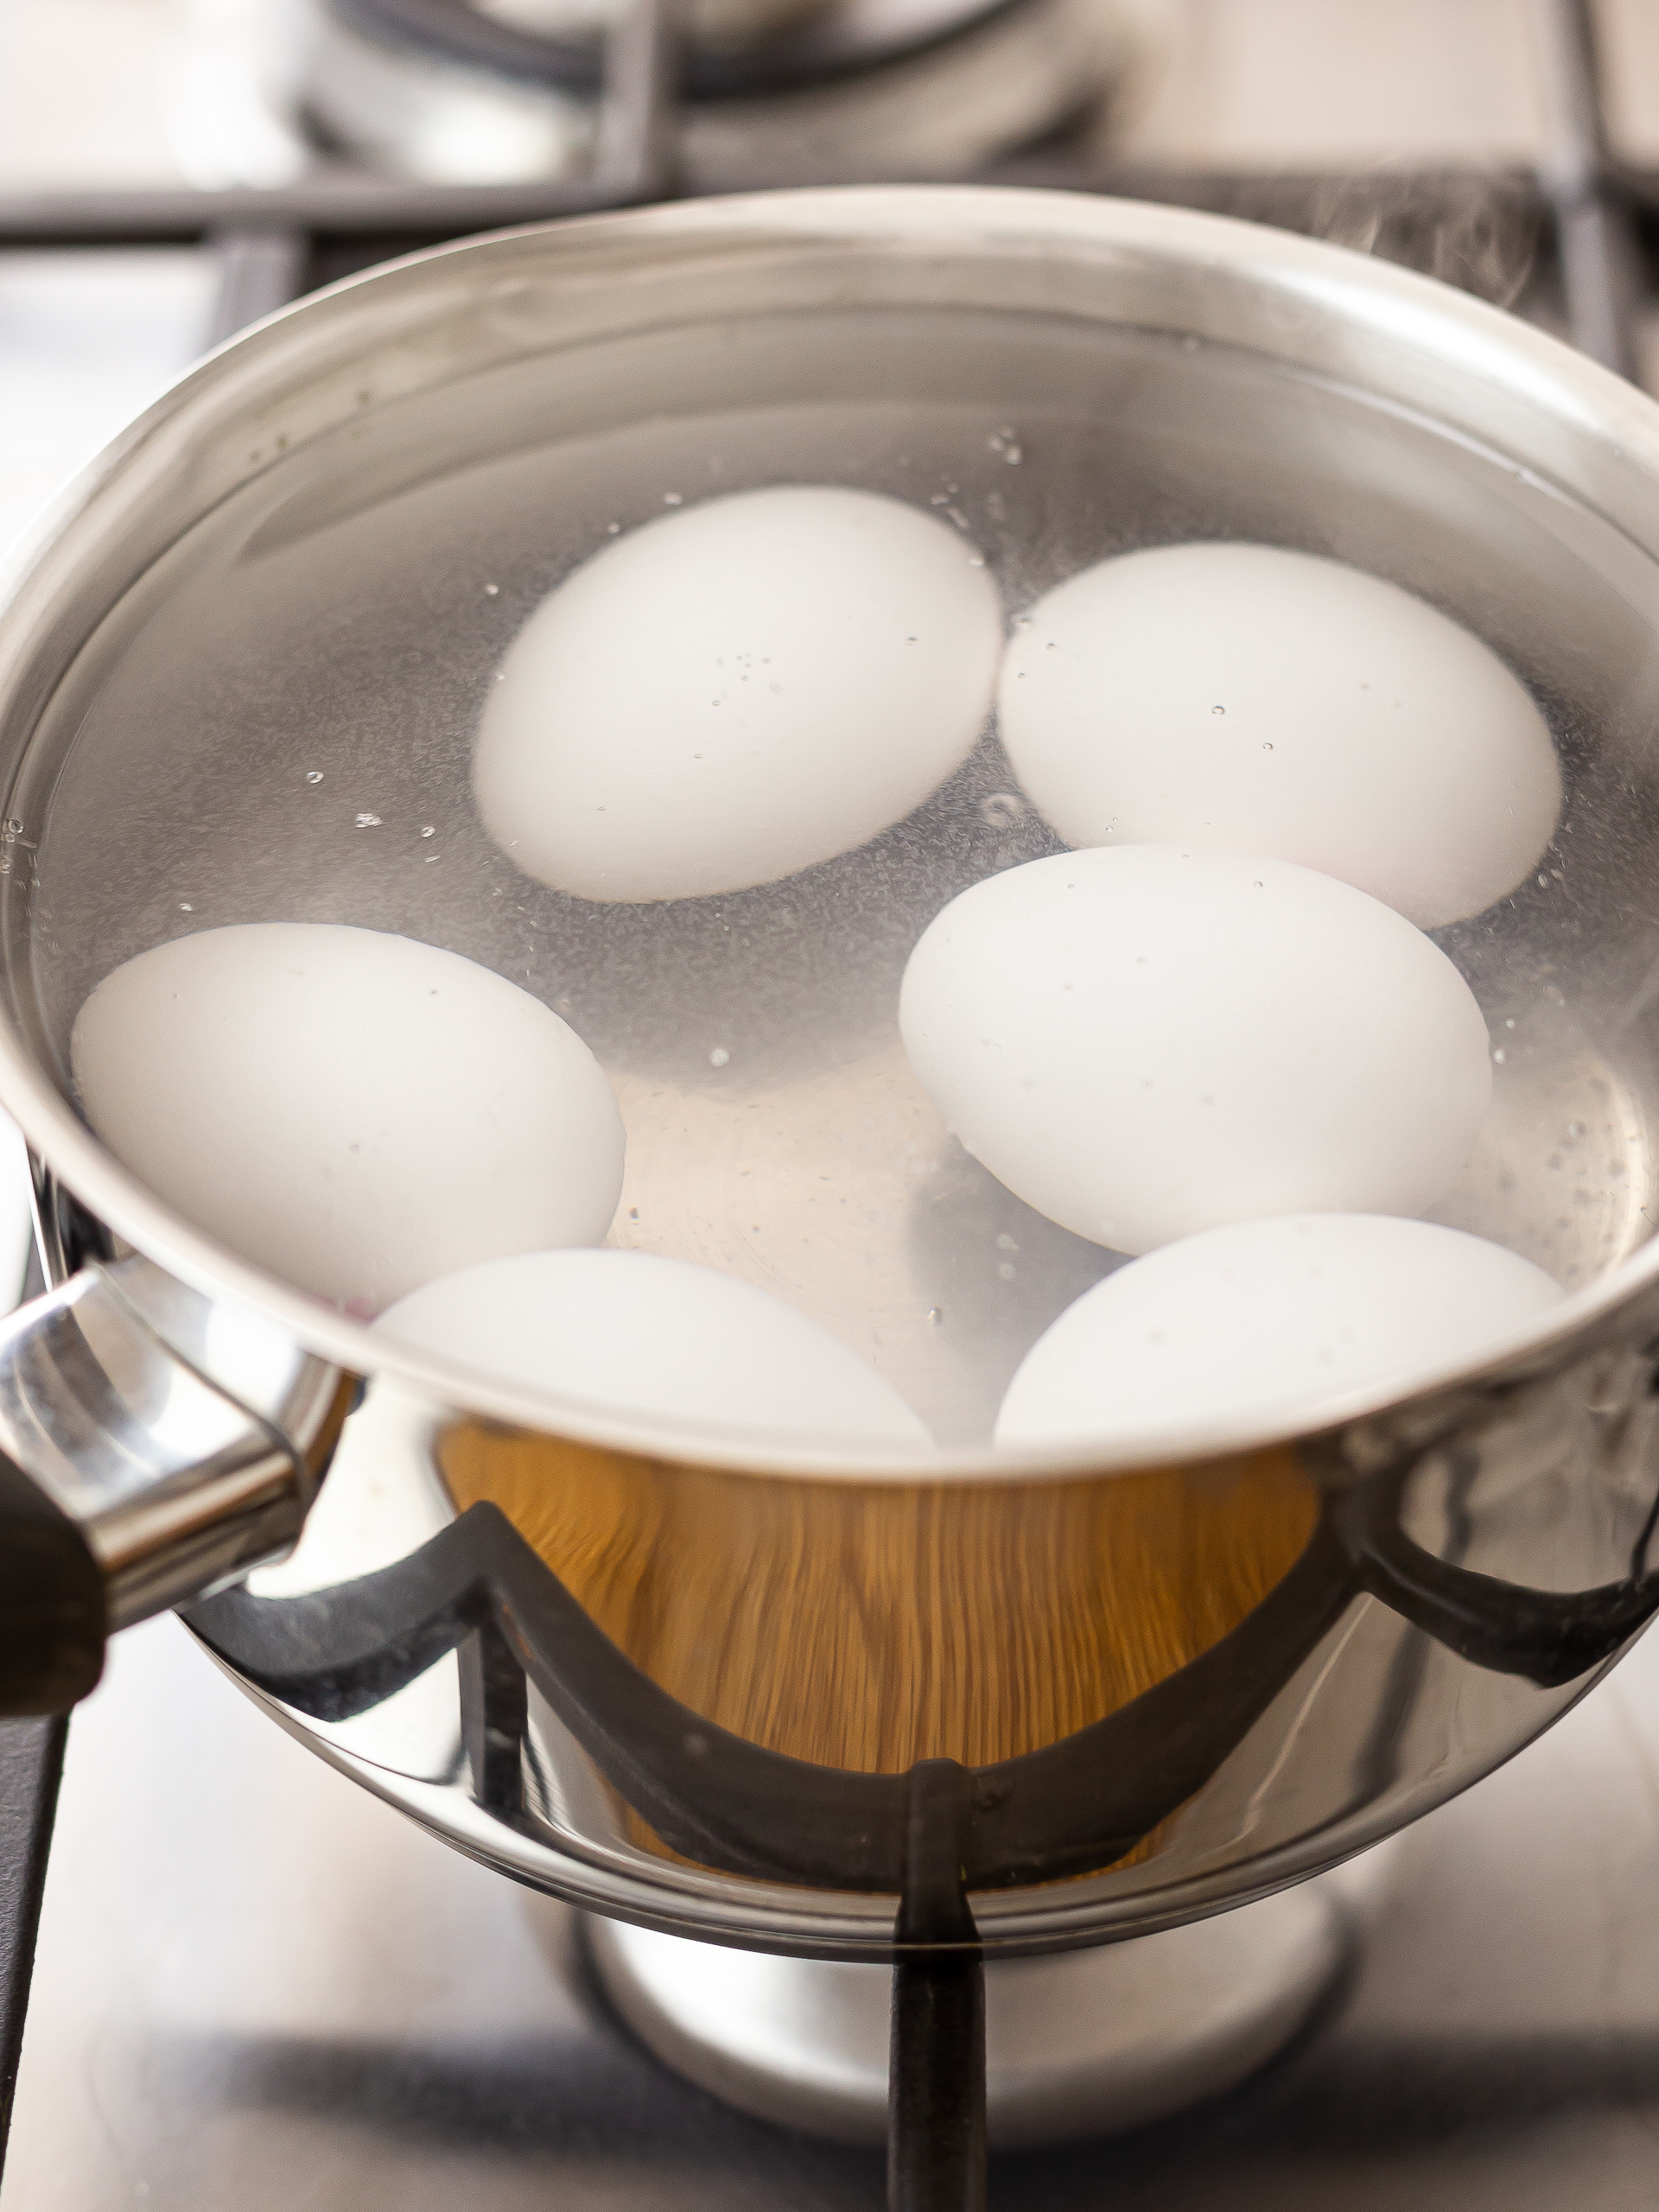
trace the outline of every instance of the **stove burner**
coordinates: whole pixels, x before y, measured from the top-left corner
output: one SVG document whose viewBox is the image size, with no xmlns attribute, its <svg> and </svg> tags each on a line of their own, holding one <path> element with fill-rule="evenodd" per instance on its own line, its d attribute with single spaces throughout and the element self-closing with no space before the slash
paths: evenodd
<svg viewBox="0 0 1659 2212">
<path fill-rule="evenodd" d="M 922 59 L 961 37 L 1026 11 L 1027 0 L 908 0 L 901 6 L 871 4 L 871 0 L 847 0 L 784 27 L 743 41 L 693 36 L 686 41 L 682 63 L 682 93 L 690 102 L 762 98 L 853 79 Z M 561 37 L 531 29 L 461 0 L 328 0 L 330 14 L 352 32 L 380 44 L 527 85 L 584 96 L 597 94 L 604 72 L 601 40 Z"/>
<path fill-rule="evenodd" d="M 738 188 L 787 176 L 801 181 L 957 173 L 1033 145 L 1088 118 L 1140 50 L 1125 0 L 684 0 L 671 35 L 680 178 L 699 188 Z M 475 183 L 586 175 L 604 154 L 600 116 L 623 0 L 253 0 L 296 57 L 278 124 L 295 134 L 299 174 L 322 152 L 390 177 Z M 226 166 L 225 96 L 200 102 L 192 128 L 219 148 L 216 167 Z M 223 183 L 245 181 L 233 150 Z M 203 168 L 200 156 L 181 142 L 181 156 Z M 239 73 L 253 75 L 250 48 Z"/>
<path fill-rule="evenodd" d="M 988 2139 L 992 2149 L 1055 2144 L 1142 2128 L 1236 2088 L 1299 2034 L 1357 1958 L 1370 1917 L 1385 1891 L 1397 1846 L 1387 1842 L 1331 1873 L 1211 1918 L 1096 1948 L 984 1961 Z M 728 2103 L 782 2127 L 875 2147 L 887 2139 L 891 2073 L 891 1974 L 880 1965 L 741 1951 L 594 1917 L 582 1929 L 588 1963 L 621 2018 L 665 2064 Z M 531 1891 L 523 1907 L 536 1930 L 563 1938 L 563 1923 Z"/>
</svg>

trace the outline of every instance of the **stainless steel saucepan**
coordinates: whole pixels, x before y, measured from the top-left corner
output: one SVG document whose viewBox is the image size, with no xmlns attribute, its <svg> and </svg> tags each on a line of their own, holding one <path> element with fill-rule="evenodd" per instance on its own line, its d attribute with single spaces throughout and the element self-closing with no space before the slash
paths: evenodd
<svg viewBox="0 0 1659 2212">
<path fill-rule="evenodd" d="M 92 1685 L 111 1630 L 172 1605 L 281 1725 L 451 1843 L 531 1885 L 641 1924 L 811 1957 L 920 1961 L 899 2024 L 937 2055 L 971 2046 L 977 1958 L 1100 1942 L 1208 1915 L 1329 1867 L 1463 1789 L 1550 1725 L 1638 1635 L 1654 1610 L 1659 1287 L 1651 1118 L 1659 1088 L 1659 409 L 1555 341 L 1446 288 L 1337 250 L 1218 219 L 1073 196 L 882 188 L 695 202 L 495 237 L 419 256 L 335 288 L 247 333 L 184 378 L 73 486 L 15 580 L 0 636 L 0 764 L 5 778 L 0 1094 L 31 1142 L 52 1287 L 5 1334 L 0 1622 L 6 1710 L 60 1710 Z M 1040 849 L 992 738 L 911 823 L 807 877 L 731 900 L 586 911 L 519 878 L 472 815 L 465 766 L 477 705 L 518 620 L 610 531 L 716 490 L 784 480 L 867 484 L 957 518 L 995 568 L 1012 612 L 1087 560 L 1131 543 L 1242 535 L 1330 553 L 1409 585 L 1484 636 L 1550 717 L 1569 791 L 1556 845 L 1513 899 L 1439 936 L 1478 994 L 1494 1036 L 1497 1100 L 1473 1164 L 1441 1215 L 1538 1259 L 1572 1294 L 1476 1369 L 1312 1406 L 1300 1428 L 1174 1429 L 1160 1452 L 993 1452 L 988 1413 L 1033 1337 L 1110 1262 L 1001 1191 L 946 1135 L 909 1078 L 893 1025 L 897 974 L 921 928 L 965 883 Z M 88 989 L 133 952 L 213 922 L 346 919 L 448 944 L 548 996 L 593 1045 L 622 1102 L 631 1162 L 614 1240 L 714 1263 L 789 1294 L 869 1351 L 945 1440 L 906 1457 L 780 1448 L 603 1414 L 410 1353 L 263 1272 L 146 1190 L 88 1130 L 67 1074 L 67 1028 Z"/>
</svg>

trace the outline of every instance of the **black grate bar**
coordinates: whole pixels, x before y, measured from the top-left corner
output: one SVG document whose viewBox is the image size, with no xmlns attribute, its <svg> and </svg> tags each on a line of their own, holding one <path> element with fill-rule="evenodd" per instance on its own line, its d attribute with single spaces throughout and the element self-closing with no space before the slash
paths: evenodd
<svg viewBox="0 0 1659 2212">
<path fill-rule="evenodd" d="M 954 1760 L 932 1758 L 915 1765 L 908 1778 L 902 1896 L 893 1933 L 900 1945 L 938 1947 L 898 1958 L 893 1971 L 887 2128 L 887 2212 L 985 2212 L 988 2184 L 987 2085 L 984 1970 L 976 1928 L 966 1891 L 963 1837 L 974 1808 L 974 1778 Z"/>
<path fill-rule="evenodd" d="M 882 183 L 982 182 L 1065 189 L 1207 209 L 1280 226 L 1401 262 L 1508 307 L 1528 288 L 1540 250 L 1556 245 L 1573 339 L 1590 355 L 1629 372 L 1635 365 L 1632 334 L 1643 279 L 1637 214 L 1659 214 L 1659 172 L 1611 167 L 1587 183 L 1583 168 L 1476 168 L 1285 175 L 1090 164 L 1052 159 L 1009 161 L 968 176 L 915 170 L 861 179 Z M 233 323 L 229 299 L 214 325 L 219 338 L 281 303 L 270 276 L 244 292 L 252 263 L 241 249 L 272 237 L 308 245 L 308 263 L 331 251 L 349 268 L 448 238 L 671 199 L 677 192 L 670 42 L 655 29 L 654 10 L 618 29 L 626 63 L 600 132 L 601 168 L 587 180 L 482 186 L 422 186 L 342 175 L 259 190 L 88 190 L 0 194 L 0 250 L 205 244 L 245 264 L 225 274 L 248 309 Z M 700 179 L 703 194 L 847 181 L 815 173 L 744 177 L 741 186 Z M 307 266 L 289 297 L 318 280 Z"/>
<path fill-rule="evenodd" d="M 679 180 L 678 138 L 679 54 L 670 0 L 634 0 L 607 36 L 604 89 L 598 126 L 594 166 L 596 177 L 612 181 L 619 206 L 671 197 Z"/>
<path fill-rule="evenodd" d="M 3 2167 L 18 2070 L 50 1839 L 68 1724 L 61 1719 L 0 1722 L 0 2164 Z"/>
<path fill-rule="evenodd" d="M 984 1968 L 977 1955 L 902 1960 L 893 1967 L 889 2094 L 887 2212 L 985 2212 L 987 2189 L 986 2086 Z"/>
<path fill-rule="evenodd" d="M 214 234 L 302 231 L 320 238 L 383 238 L 391 241 L 457 237 L 512 225 L 596 212 L 655 196 L 650 193 L 628 194 L 616 181 L 597 177 L 527 184 L 435 186 L 343 175 L 276 187 L 207 191 L 190 187 L 9 193 L 0 198 L 0 247 L 35 247 L 195 244 Z"/>
<path fill-rule="evenodd" d="M 1568 325 L 1573 344 L 1592 359 L 1634 381 L 1638 372 L 1636 306 L 1639 293 L 1640 251 L 1633 213 L 1611 162 L 1592 0 L 1535 0 L 1553 141 L 1539 177 L 1554 216 Z"/>
<path fill-rule="evenodd" d="M 277 187 L 205 190 L 191 187 L 0 191 L 0 248 L 196 244 L 215 235 L 303 231 L 321 239 L 453 239 L 484 231 L 639 204 L 672 194 L 672 165 L 659 151 L 673 113 L 660 62 L 667 46 L 626 25 L 618 32 L 633 75 L 616 91 L 615 110 L 601 125 L 601 150 L 632 146 L 637 159 L 584 179 L 484 185 L 426 185 L 343 175 Z M 698 183 L 701 194 L 851 182 L 896 184 L 995 183 L 1030 185 L 1230 211 L 1247 206 L 1254 219 L 1309 226 L 1334 192 L 1352 201 L 1373 191 L 1397 200 L 1409 187 L 1431 205 L 1446 196 L 1497 189 L 1524 200 L 1539 198 L 1540 186 L 1524 169 L 1468 168 L 1386 174 L 1376 179 L 1319 175 L 1293 176 L 1027 159 L 970 174 L 899 168 L 857 177 L 807 169 L 775 176 L 757 172 L 728 186 L 717 177 Z M 1629 188 L 1659 202 L 1659 176 L 1637 174 Z"/>
<path fill-rule="evenodd" d="M 302 230 L 263 228 L 251 231 L 231 230 L 210 233 L 207 246 L 219 263 L 219 287 L 205 344 L 210 350 L 250 325 L 284 306 L 307 290 L 311 253 L 309 238 Z"/>
</svg>

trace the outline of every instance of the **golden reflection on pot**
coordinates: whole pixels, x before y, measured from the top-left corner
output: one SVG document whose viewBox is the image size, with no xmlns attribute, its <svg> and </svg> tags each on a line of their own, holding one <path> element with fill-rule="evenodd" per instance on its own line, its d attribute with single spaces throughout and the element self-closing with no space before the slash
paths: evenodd
<svg viewBox="0 0 1659 2212">
<path fill-rule="evenodd" d="M 1053 1481 L 897 1483 L 816 1480 L 689 1467 L 465 1421 L 442 1437 L 438 1460 L 458 1510 L 487 1499 L 500 1509 L 597 1624 L 658 1686 L 700 1716 L 769 1749 L 839 1769 L 893 1772 L 935 1757 L 980 1766 L 1040 1748 L 1106 1716 L 1210 1649 L 1243 1619 L 1292 1567 L 1313 1532 L 1319 1501 L 1293 1452 L 1275 1449 L 1197 1465 Z"/>
</svg>

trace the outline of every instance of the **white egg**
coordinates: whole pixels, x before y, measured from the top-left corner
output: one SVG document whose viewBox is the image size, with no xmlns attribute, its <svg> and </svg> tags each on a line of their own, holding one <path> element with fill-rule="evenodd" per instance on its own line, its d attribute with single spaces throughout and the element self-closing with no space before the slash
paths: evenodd
<svg viewBox="0 0 1659 2212">
<path fill-rule="evenodd" d="M 181 1213 L 242 1255 L 301 1288 L 365 1316 L 433 1277 L 474 1261 L 557 1244 L 595 1243 L 605 1234 L 620 1192 L 625 1136 L 617 1103 L 600 1067 L 577 1034 L 536 998 L 461 956 L 396 935 L 335 925 L 262 924 L 207 930 L 144 952 L 108 976 L 82 1005 L 70 1040 L 73 1071 L 87 1118 L 114 1154 Z"/>
<path fill-rule="evenodd" d="M 556 588 L 516 639 L 483 709 L 473 768 L 477 804 L 487 831 L 522 870 L 555 888 L 599 901 L 651 901 L 724 893 L 777 880 L 861 844 L 916 808 L 966 757 L 988 719 L 1002 639 L 999 595 L 976 549 L 944 522 L 898 501 L 860 491 L 821 486 L 768 488 L 721 498 L 653 521 L 601 550 Z"/>
<path fill-rule="evenodd" d="M 1067 1309 L 1029 1351 L 1007 1389 L 995 1427 L 999 1444 L 1020 1445 L 1114 1436 L 1248 1417 L 1377 1382 L 1400 1390 L 1474 1357 L 1559 1301 L 1564 1294 L 1548 1274 L 1514 1253 L 1471 1235 L 1429 1224 L 1372 1216 L 1313 1214 L 1244 1223 L 1190 1237 L 1135 1261 L 1097 1284 Z"/>
<path fill-rule="evenodd" d="M 926 1444 L 929 1434 L 914 1412 L 874 1368 L 815 1321 L 760 1288 L 721 1273 L 670 1258 L 633 1251 L 537 1252 L 467 1268 L 404 1297 L 380 1318 L 376 1328 L 402 1342 L 463 1361 L 498 1376 L 588 1401 L 613 1413 L 660 1417 L 821 1443 Z"/>
<path fill-rule="evenodd" d="M 1554 836 L 1563 796 L 1560 767 L 1547 725 L 1528 691 L 1488 645 L 1440 613 L 1395 585 L 1332 560 L 1258 545 L 1212 543 L 1152 549 L 1108 560 L 1070 579 L 1038 602 L 1011 641 L 1000 687 L 1000 734 L 1023 787 L 1040 812 L 1071 845 L 1183 843 L 1277 856 L 1335 875 L 1394 906 L 1425 929 L 1477 912 L 1513 891 L 1535 867 Z"/>
<path fill-rule="evenodd" d="M 1083 1236 L 1131 1254 L 1232 1221 L 1295 1211 L 1421 1213 L 1459 1176 L 1491 1101 L 1488 1033 L 1470 989 L 1444 953 L 1395 912 L 1344 883 L 1285 862 L 1167 847 L 1092 849 L 1037 861 L 980 881 L 945 906 L 918 943 L 902 982 L 899 1021 L 914 1073 L 967 1150 L 1028 1205 Z"/>
</svg>

